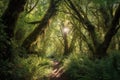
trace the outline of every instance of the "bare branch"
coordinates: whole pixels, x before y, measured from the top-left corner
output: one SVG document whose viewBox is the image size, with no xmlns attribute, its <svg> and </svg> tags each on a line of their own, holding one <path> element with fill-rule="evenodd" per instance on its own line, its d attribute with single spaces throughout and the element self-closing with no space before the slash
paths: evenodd
<svg viewBox="0 0 120 80">
<path fill-rule="evenodd" d="M 98 42 L 95 30 L 95 26 L 84 16 L 84 18 L 81 13 L 80 13 L 78 9 L 77 11 L 77 9 L 71 0 L 68 0 L 68 1 L 70 5 L 70 7 L 77 16 L 79 18 L 78 21 L 81 22 L 86 25 L 87 29 L 89 32 L 93 41 L 94 46 L 99 45 L 99 40 Z"/>
<path fill-rule="evenodd" d="M 119 5 L 112 20 L 110 28 L 107 33 L 106 32 L 105 38 L 102 44 L 104 47 L 104 49 L 107 49 L 112 39 L 112 38 L 117 32 L 120 27 L 120 26 L 116 26 L 119 24 L 120 14 L 120 3 Z"/>
<path fill-rule="evenodd" d="M 26 12 L 26 15 L 30 13 L 30 12 L 34 10 L 34 9 L 37 5 L 39 1 L 39 0 L 36 1 L 36 2 L 30 10 Z"/>
<path fill-rule="evenodd" d="M 25 23 L 32 24 L 38 24 L 42 21 L 40 19 L 39 21 L 27 22 Z"/>
</svg>

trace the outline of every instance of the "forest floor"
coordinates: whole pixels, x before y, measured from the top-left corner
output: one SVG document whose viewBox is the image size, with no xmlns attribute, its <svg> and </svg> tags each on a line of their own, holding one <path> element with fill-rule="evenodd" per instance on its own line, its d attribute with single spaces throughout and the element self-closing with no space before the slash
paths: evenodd
<svg viewBox="0 0 120 80">
<path fill-rule="evenodd" d="M 68 80 L 68 78 L 64 73 L 64 68 L 62 67 L 60 62 L 56 61 L 54 61 L 53 64 L 53 70 L 50 76 L 50 80 Z"/>
</svg>

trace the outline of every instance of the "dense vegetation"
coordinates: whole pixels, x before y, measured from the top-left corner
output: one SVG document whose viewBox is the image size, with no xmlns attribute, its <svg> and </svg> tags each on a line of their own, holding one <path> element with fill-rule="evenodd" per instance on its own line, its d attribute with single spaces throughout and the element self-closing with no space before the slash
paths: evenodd
<svg viewBox="0 0 120 80">
<path fill-rule="evenodd" d="M 120 29 L 119 31 L 120 25 L 120 0 L 0 0 L 0 80 L 119 80 L 120 78 Z"/>
</svg>

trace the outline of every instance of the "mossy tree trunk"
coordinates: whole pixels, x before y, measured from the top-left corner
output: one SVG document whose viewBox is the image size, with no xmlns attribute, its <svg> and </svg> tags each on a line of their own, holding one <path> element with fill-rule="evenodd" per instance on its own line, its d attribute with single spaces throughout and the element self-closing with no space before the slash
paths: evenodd
<svg viewBox="0 0 120 80">
<path fill-rule="evenodd" d="M 119 5 L 115 12 L 114 17 L 113 17 L 111 22 L 110 25 L 110 26 L 106 34 L 105 33 L 104 41 L 97 47 L 96 48 L 96 53 L 97 57 L 101 57 L 100 58 L 105 56 L 107 54 L 107 50 L 110 44 L 113 37 L 117 32 L 120 27 L 119 23 L 120 15 L 120 5 Z"/>
<path fill-rule="evenodd" d="M 76 5 L 71 1 L 73 0 L 65 0 L 67 4 L 76 16 L 75 17 L 76 21 L 77 19 L 78 21 L 86 26 L 86 28 L 90 35 L 93 43 L 93 45 L 91 49 L 91 50 L 93 54 L 94 58 L 101 58 L 107 56 L 107 50 L 110 44 L 113 37 L 117 32 L 120 27 L 119 23 L 120 15 L 120 3 L 118 6 L 116 10 L 115 9 L 115 14 L 111 17 L 112 18 L 108 20 L 108 18 L 104 17 L 103 17 L 105 21 L 105 25 L 107 29 L 106 33 L 105 34 L 104 39 L 101 43 L 99 40 L 98 36 L 96 35 L 96 31 L 95 29 L 96 25 L 93 25 L 90 20 L 86 17 L 86 15 L 82 9 L 80 8 L 81 10 L 78 9 Z M 105 13 L 101 14 L 104 16 L 105 16 Z M 106 21 L 109 23 L 108 25 L 106 22 Z M 103 11 L 106 12 L 107 15 L 107 11 Z M 112 13 L 113 15 L 113 12 Z M 109 15 L 108 16 L 109 18 Z"/>
<path fill-rule="evenodd" d="M 30 48 L 32 43 L 35 41 L 36 41 L 36 40 L 39 36 L 39 35 L 43 34 L 47 26 L 48 23 L 49 25 L 49 20 L 54 16 L 56 15 L 56 10 L 57 12 L 58 3 L 61 1 L 59 0 L 50 0 L 49 8 L 48 9 L 43 18 L 39 21 L 38 26 L 34 29 L 32 33 L 29 33 L 31 34 L 27 36 L 27 37 L 23 42 L 22 46 L 27 50 L 29 51 L 27 52 L 30 52 Z"/>
<path fill-rule="evenodd" d="M 6 33 L 7 38 L 8 39 L 4 42 L 6 47 L 5 48 L 2 52 L 1 50 L 1 55 L 3 53 L 4 54 L 3 58 L 6 59 L 10 58 L 11 56 L 11 43 L 10 45 L 11 39 L 14 35 L 14 31 L 17 21 L 19 17 L 20 13 L 24 11 L 24 7 L 26 3 L 27 0 L 9 0 L 9 3 L 7 8 L 1 17 L 2 21 L 2 24 L 7 27 L 4 28 L 4 32 Z"/>
</svg>

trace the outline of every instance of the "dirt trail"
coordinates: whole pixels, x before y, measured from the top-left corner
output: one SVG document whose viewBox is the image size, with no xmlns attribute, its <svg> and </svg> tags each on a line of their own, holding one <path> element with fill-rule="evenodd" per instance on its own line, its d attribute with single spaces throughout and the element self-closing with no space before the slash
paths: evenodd
<svg viewBox="0 0 120 80">
<path fill-rule="evenodd" d="M 66 74 L 65 76 L 63 67 L 60 66 L 61 63 L 56 61 L 54 61 L 53 68 L 53 70 L 50 77 L 50 80 L 68 80 Z"/>
</svg>

